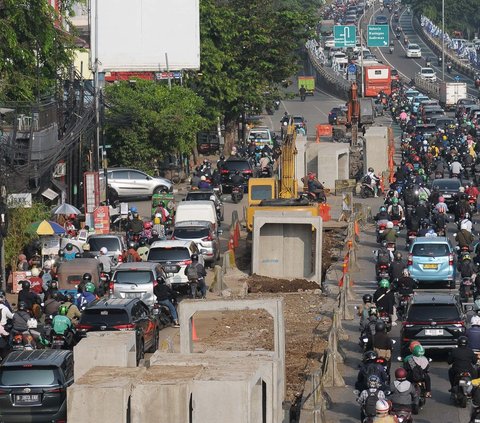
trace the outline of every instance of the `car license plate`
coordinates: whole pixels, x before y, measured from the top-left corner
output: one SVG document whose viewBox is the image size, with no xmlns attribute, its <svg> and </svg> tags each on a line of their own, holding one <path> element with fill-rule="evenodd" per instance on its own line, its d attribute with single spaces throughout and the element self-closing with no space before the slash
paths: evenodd
<svg viewBox="0 0 480 423">
<path fill-rule="evenodd" d="M 127 293 L 123 293 L 126 299 L 131 299 L 140 297 L 144 295 L 146 293 L 144 292 L 125 292 Z"/>
<path fill-rule="evenodd" d="M 40 394 L 22 394 L 20 395 L 15 395 L 15 403 L 18 405 L 38 403 L 40 402 Z"/>
<path fill-rule="evenodd" d="M 178 273 L 180 269 L 180 267 L 179 265 L 169 264 L 164 264 L 163 267 L 165 272 L 168 273 Z"/>
<path fill-rule="evenodd" d="M 442 329 L 426 329 L 425 332 L 426 335 L 429 336 L 441 336 L 444 334 L 444 330 Z"/>
<path fill-rule="evenodd" d="M 449 194 L 444 194 L 443 197 L 446 198 L 451 198 L 451 195 Z"/>
<path fill-rule="evenodd" d="M 436 269 L 438 268 L 438 264 L 424 264 L 423 267 L 425 269 Z"/>
</svg>

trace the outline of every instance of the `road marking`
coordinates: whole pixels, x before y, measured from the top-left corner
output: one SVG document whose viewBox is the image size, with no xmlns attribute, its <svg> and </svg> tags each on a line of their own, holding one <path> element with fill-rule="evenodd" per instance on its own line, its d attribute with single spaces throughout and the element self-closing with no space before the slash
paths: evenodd
<svg viewBox="0 0 480 423">
<path fill-rule="evenodd" d="M 316 109 L 322 114 L 326 117 L 328 118 L 328 115 L 324 112 L 318 107 L 315 105 L 312 106 Z"/>
</svg>

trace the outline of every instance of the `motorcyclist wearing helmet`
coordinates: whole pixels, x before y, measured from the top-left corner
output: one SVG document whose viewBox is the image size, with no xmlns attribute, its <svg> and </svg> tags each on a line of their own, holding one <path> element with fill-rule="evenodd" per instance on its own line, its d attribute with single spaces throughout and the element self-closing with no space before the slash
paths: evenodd
<svg viewBox="0 0 480 423">
<path fill-rule="evenodd" d="M 380 319 L 376 321 L 375 329 L 375 333 L 372 338 L 371 343 L 367 346 L 371 349 L 376 352 L 377 356 L 385 359 L 388 363 L 388 369 L 390 368 L 393 345 L 392 340 L 387 333 L 386 328 L 385 322 Z"/>
<path fill-rule="evenodd" d="M 390 266 L 390 280 L 394 282 L 395 283 L 402 275 L 403 271 L 406 267 L 406 265 L 404 261 L 403 260 L 402 254 L 398 251 L 397 250 L 394 254 L 394 259 Z"/>
<path fill-rule="evenodd" d="M 460 260 L 458 260 L 457 266 L 457 270 L 460 272 L 461 278 L 471 278 L 475 272 L 475 267 L 472 259 L 469 253 L 465 253 L 461 255 Z"/>
<path fill-rule="evenodd" d="M 50 315 L 54 316 L 56 315 L 61 304 L 60 300 L 59 299 L 59 293 L 57 289 L 57 292 L 53 293 L 51 297 L 44 302 L 44 311 L 46 315 Z"/>
<path fill-rule="evenodd" d="M 411 351 L 411 354 L 405 357 L 404 360 L 403 366 L 407 371 L 407 378 L 410 382 L 415 383 L 425 382 L 426 397 L 431 397 L 431 380 L 429 374 L 429 360 L 424 356 L 425 352 L 424 348 L 420 343 L 416 342 L 416 344 L 410 347 Z"/>
<path fill-rule="evenodd" d="M 197 285 L 200 290 L 202 298 L 206 298 L 206 287 L 205 280 L 206 272 L 205 268 L 202 263 L 199 262 L 199 255 L 195 253 L 191 255 L 191 264 L 187 265 L 184 272 L 188 279 L 190 284 L 192 298 L 196 298 L 197 294 Z"/>
<path fill-rule="evenodd" d="M 376 375 L 370 375 L 367 380 L 367 388 L 362 391 L 358 397 L 357 400 L 361 407 L 361 419 L 362 423 L 367 417 L 375 417 L 375 409 L 371 409 L 371 401 L 376 401 L 380 399 L 385 399 L 385 393 L 381 390 L 382 384 L 380 378 Z"/>
<path fill-rule="evenodd" d="M 450 173 L 452 178 L 457 177 L 461 178 L 461 175 L 464 170 L 464 169 L 461 163 L 455 158 L 450 165 Z"/>
<path fill-rule="evenodd" d="M 399 203 L 399 202 L 398 198 L 393 198 L 392 200 L 392 204 L 388 207 L 387 212 L 389 214 L 390 220 L 395 221 L 404 222 L 405 218 L 405 216 L 403 208 Z"/>
<path fill-rule="evenodd" d="M 373 302 L 373 298 L 371 294 L 364 294 L 362 298 L 363 304 L 360 305 L 357 309 L 357 315 L 360 316 L 360 330 L 362 330 L 364 324 L 368 319 L 369 315 L 369 311 L 372 306 L 374 306 Z"/>
<path fill-rule="evenodd" d="M 376 404 L 376 416 L 370 421 L 373 423 L 398 423 L 398 419 L 395 415 L 391 415 L 389 414 L 390 408 L 390 403 L 385 400 L 378 400 Z"/>
<path fill-rule="evenodd" d="M 472 233 L 466 229 L 465 225 L 461 225 L 461 228 L 459 232 L 455 235 L 455 239 L 460 249 L 468 248 L 469 249 L 474 240 Z"/>
<path fill-rule="evenodd" d="M 192 176 L 190 180 L 190 185 L 192 189 L 198 189 L 201 179 L 200 170 L 198 167 L 192 174 Z"/>
<path fill-rule="evenodd" d="M 169 310 L 174 323 L 174 327 L 179 327 L 178 317 L 176 309 L 173 303 L 177 296 L 175 292 L 166 284 L 164 279 L 160 278 L 154 288 L 154 295 L 156 296 L 158 304 L 160 304 L 168 307 Z"/>
<path fill-rule="evenodd" d="M 82 258 L 94 258 L 96 257 L 95 254 L 91 253 L 91 249 L 90 244 L 86 243 L 82 245 L 82 254 L 81 252 Z"/>
<path fill-rule="evenodd" d="M 468 328 L 465 335 L 467 336 L 468 340 L 468 346 L 474 350 L 480 350 L 480 316 L 476 315 L 472 316 L 470 324 L 471 324 L 470 328 Z"/>
<path fill-rule="evenodd" d="M 72 244 L 71 243 L 67 243 L 64 250 L 64 257 L 65 261 L 70 261 L 75 259 L 76 258 L 76 254 L 79 253 L 79 249 Z"/>
<path fill-rule="evenodd" d="M 369 376 L 374 375 L 378 376 L 380 382 L 380 386 L 386 386 L 388 381 L 388 376 L 384 368 L 384 366 L 377 362 L 378 355 L 373 351 L 366 351 L 363 356 L 362 361 L 355 385 L 355 389 L 362 391 L 368 388 L 368 380 Z"/>
<path fill-rule="evenodd" d="M 140 234 L 143 230 L 143 222 L 141 218 L 140 217 L 138 212 L 133 212 L 132 215 L 132 219 L 128 221 L 127 225 L 126 226 L 126 231 L 127 239 L 130 239 L 133 234 Z"/>
<path fill-rule="evenodd" d="M 65 332 L 72 329 L 72 324 L 71 320 L 67 317 L 68 307 L 63 304 L 58 307 L 58 312 L 53 319 L 52 324 L 52 329 L 55 334 L 61 335 L 65 335 Z"/>
<path fill-rule="evenodd" d="M 112 258 L 108 255 L 108 249 L 105 247 L 101 247 L 99 256 L 97 258 L 102 267 L 102 271 L 110 274 L 114 265 Z"/>
<path fill-rule="evenodd" d="M 139 246 L 137 250 L 138 255 L 141 257 L 142 261 L 147 261 L 148 253 L 150 248 L 145 239 L 143 238 L 142 237 L 139 241 Z"/>
<path fill-rule="evenodd" d="M 75 304 L 74 298 L 72 294 L 67 293 L 65 296 L 65 301 L 61 304 L 64 305 L 67 309 L 67 313 L 66 315 L 70 320 L 75 327 L 78 323 L 81 317 L 81 313 L 77 306 Z"/>
<path fill-rule="evenodd" d="M 380 180 L 375 173 L 373 168 L 371 166 L 369 169 L 368 167 L 368 171 L 366 174 L 366 179 L 368 180 L 371 187 L 374 192 L 374 196 L 378 198 L 378 186 L 380 182 Z"/>
<path fill-rule="evenodd" d="M 225 162 L 225 156 L 222 154 L 217 162 L 217 168 L 220 172 L 221 171 L 223 166 L 224 166 Z"/>
<path fill-rule="evenodd" d="M 387 312 L 391 316 L 394 312 L 395 298 L 393 290 L 390 289 L 390 282 L 386 279 L 382 279 L 379 283 L 379 288 L 374 292 L 373 299 L 378 309 Z"/>
<path fill-rule="evenodd" d="M 245 179 L 241 173 L 237 170 L 233 173 L 235 174 L 231 176 L 231 183 L 233 187 L 237 187 L 238 186 L 243 187 L 245 184 Z"/>
<path fill-rule="evenodd" d="M 389 243 L 395 243 L 398 236 L 397 232 L 394 228 L 393 222 L 389 221 L 388 220 L 386 227 L 386 228 L 383 233 L 383 234 L 380 235 L 380 240 L 383 241 L 383 240 Z"/>
<path fill-rule="evenodd" d="M 25 332 L 29 330 L 29 328 L 27 324 L 28 320 L 32 317 L 28 310 L 27 304 L 23 301 L 19 301 L 18 305 L 17 310 L 13 315 L 12 323 L 12 327 L 13 331 L 21 333 Z"/>
<path fill-rule="evenodd" d="M 33 306 L 36 304 L 41 304 L 41 300 L 39 296 L 30 289 L 31 285 L 28 280 L 24 280 L 19 283 L 22 287 L 18 294 L 17 303 L 19 305 L 22 301 L 25 305 L 27 310 L 33 310 Z"/>
<path fill-rule="evenodd" d="M 438 202 L 435 206 L 434 212 L 437 213 L 448 213 L 449 211 L 448 207 L 443 196 L 441 196 L 438 198 Z"/>
<path fill-rule="evenodd" d="M 123 262 L 141 262 L 142 260 L 141 256 L 138 254 L 137 249 L 137 244 L 133 241 L 129 241 L 127 245 L 127 250 L 124 251 L 123 256 Z"/>
<path fill-rule="evenodd" d="M 477 374 L 475 367 L 477 361 L 477 357 L 473 350 L 468 345 L 468 337 L 461 335 L 457 341 L 457 348 L 453 348 L 450 352 L 447 361 L 447 363 L 451 365 L 448 372 L 451 388 L 453 388 L 456 382 L 457 375 L 462 372 L 470 372 L 472 379 L 476 378 Z"/>
<path fill-rule="evenodd" d="M 378 225 L 381 222 L 385 221 L 385 222 L 389 220 L 389 215 L 388 215 L 386 206 L 382 205 L 379 209 L 379 211 L 374 218 Z"/>
<path fill-rule="evenodd" d="M 399 293 L 401 295 L 413 295 L 415 289 L 417 284 L 413 278 L 411 278 L 410 272 L 409 270 L 405 268 L 402 272 L 402 276 L 398 279 L 394 287 L 394 291 Z"/>
<path fill-rule="evenodd" d="M 96 289 L 94 284 L 91 282 L 87 282 L 85 285 L 84 291 L 78 293 L 76 300 L 76 305 L 79 310 L 83 309 L 89 304 L 97 299 L 97 297 L 95 294 Z"/>
<path fill-rule="evenodd" d="M 417 409 L 419 400 L 417 391 L 414 386 L 407 378 L 408 372 L 403 368 L 401 367 L 395 370 L 395 380 L 391 386 L 391 395 L 389 399 L 392 401 L 392 410 L 402 410 L 406 409 L 412 411 Z"/>
</svg>

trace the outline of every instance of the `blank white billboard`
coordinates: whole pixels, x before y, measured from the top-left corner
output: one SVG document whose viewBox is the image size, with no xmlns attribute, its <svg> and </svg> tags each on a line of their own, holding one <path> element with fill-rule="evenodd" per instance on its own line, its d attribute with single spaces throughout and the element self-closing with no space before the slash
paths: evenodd
<svg viewBox="0 0 480 423">
<path fill-rule="evenodd" d="M 200 65 L 200 45 L 199 0 L 90 0 L 91 50 L 92 69 L 96 57 L 98 57 L 98 72 L 121 71 L 158 71 L 167 69 L 166 53 L 168 57 L 168 70 L 199 69 Z"/>
</svg>

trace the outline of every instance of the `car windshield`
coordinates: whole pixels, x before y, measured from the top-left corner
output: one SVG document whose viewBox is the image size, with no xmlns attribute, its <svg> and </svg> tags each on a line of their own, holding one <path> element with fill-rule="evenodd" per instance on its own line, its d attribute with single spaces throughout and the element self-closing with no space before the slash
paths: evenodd
<svg viewBox="0 0 480 423">
<path fill-rule="evenodd" d="M 129 319 L 128 314 L 126 310 L 117 309 L 113 308 L 103 309 L 88 309 L 88 308 L 83 311 L 82 316 L 80 320 L 80 324 L 85 325 L 100 325 L 109 326 L 123 324 L 129 324 Z"/>
<path fill-rule="evenodd" d="M 264 140 L 269 140 L 270 138 L 268 133 L 263 131 L 251 131 L 249 135 L 249 138 L 252 138 Z"/>
<path fill-rule="evenodd" d="M 425 74 L 433 74 L 434 72 L 434 70 L 432 69 L 422 69 L 422 73 Z"/>
<path fill-rule="evenodd" d="M 303 117 L 295 116 L 293 119 L 295 124 L 303 123 L 304 122 L 304 118 Z"/>
<path fill-rule="evenodd" d="M 178 239 L 197 239 L 201 238 L 208 237 L 209 233 L 209 228 L 203 227 L 179 227 L 174 229 L 173 236 Z"/>
<path fill-rule="evenodd" d="M 114 279 L 115 283 L 122 284 L 142 284 L 151 283 L 153 280 L 153 275 L 151 271 L 129 270 L 124 270 L 115 272 Z"/>
<path fill-rule="evenodd" d="M 415 44 L 412 44 L 408 46 L 408 49 L 411 50 L 418 50 L 419 48 L 419 46 Z"/>
<path fill-rule="evenodd" d="M 458 309 L 454 305 L 450 304 L 435 304 L 430 303 L 426 304 L 413 304 L 410 309 L 408 314 L 407 321 L 411 322 L 420 321 L 433 321 L 437 322 L 444 321 L 456 321 L 460 320 Z"/>
<path fill-rule="evenodd" d="M 40 386 L 44 386 L 57 385 L 59 377 L 58 371 L 55 367 L 51 368 L 45 368 L 33 367 L 29 368 L 19 367 L 3 367 L 0 372 L 0 386 L 23 386 L 27 385 Z"/>
<path fill-rule="evenodd" d="M 223 168 L 228 170 L 230 171 L 234 171 L 238 170 L 239 171 L 250 170 L 250 167 L 247 161 L 228 161 L 228 160 L 224 163 Z"/>
<path fill-rule="evenodd" d="M 190 254 L 188 249 L 184 247 L 173 247 L 171 248 L 151 248 L 148 255 L 148 261 L 160 262 L 177 261 L 182 261 L 190 259 Z"/>
<path fill-rule="evenodd" d="M 433 182 L 433 186 L 438 186 L 440 191 L 445 190 L 458 190 L 460 186 L 460 182 L 457 180 L 447 180 L 439 181 L 441 180 L 436 180 Z"/>
<path fill-rule="evenodd" d="M 432 257 L 447 256 L 450 252 L 447 244 L 441 243 L 418 243 L 413 245 L 412 254 L 413 256 L 422 257 Z"/>
<path fill-rule="evenodd" d="M 91 251 L 100 251 L 101 247 L 106 247 L 109 252 L 121 250 L 121 246 L 119 240 L 113 237 L 92 237 L 88 239 L 88 243 L 90 246 Z"/>
</svg>

